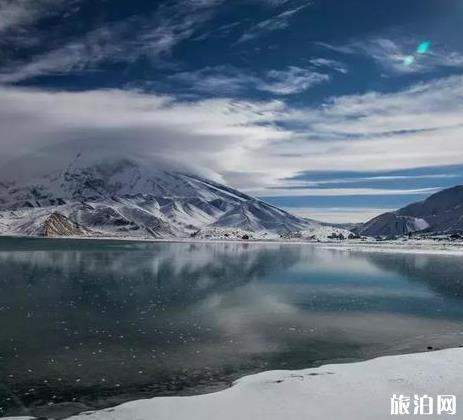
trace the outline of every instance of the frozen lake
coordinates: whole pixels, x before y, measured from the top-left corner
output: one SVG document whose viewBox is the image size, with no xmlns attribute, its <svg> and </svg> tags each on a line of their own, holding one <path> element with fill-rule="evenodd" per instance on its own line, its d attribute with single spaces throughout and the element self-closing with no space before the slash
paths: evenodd
<svg viewBox="0 0 463 420">
<path fill-rule="evenodd" d="M 113 241 L 17 239 L 2 238 L 0 244 L 0 415 L 29 414 L 58 417 L 89 409 L 104 407 L 132 399 L 161 395 L 183 395 L 207 392 L 223 388 L 241 376 L 269 369 L 299 369 L 328 363 L 361 360 L 376 356 L 463 345 L 463 256 L 378 253 L 326 249 L 312 245 L 217 243 L 140 243 Z"/>
</svg>

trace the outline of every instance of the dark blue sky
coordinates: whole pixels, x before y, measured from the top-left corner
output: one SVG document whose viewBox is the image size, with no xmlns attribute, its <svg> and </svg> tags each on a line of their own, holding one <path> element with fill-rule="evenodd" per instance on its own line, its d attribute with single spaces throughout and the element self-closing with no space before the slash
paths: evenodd
<svg viewBox="0 0 463 420">
<path fill-rule="evenodd" d="M 174 0 L 170 1 L 66 0 L 13 0 L 0 4 L 0 116 L 3 156 L 0 163 L 11 168 L 16 159 L 38 160 L 39 155 L 55 156 L 59 162 L 77 150 L 103 154 L 110 148 L 117 151 L 171 159 L 207 169 L 220 180 L 303 214 L 321 216 L 328 220 L 362 220 L 378 212 L 421 199 L 439 189 L 463 183 L 463 47 L 462 43 L 463 3 L 458 0 Z"/>
</svg>

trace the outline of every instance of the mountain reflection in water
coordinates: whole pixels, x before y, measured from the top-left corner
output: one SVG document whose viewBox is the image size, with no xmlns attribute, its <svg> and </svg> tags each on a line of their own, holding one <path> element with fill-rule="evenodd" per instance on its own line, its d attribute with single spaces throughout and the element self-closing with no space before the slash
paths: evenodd
<svg viewBox="0 0 463 420">
<path fill-rule="evenodd" d="M 302 368 L 332 362 L 358 360 L 385 354 L 426 350 L 427 346 L 440 347 L 463 345 L 463 289 L 462 258 L 453 256 L 367 253 L 329 250 L 309 245 L 218 243 L 146 243 L 136 242 L 10 239 L 0 239 L 0 406 L 3 414 L 63 415 L 87 409 L 104 407 L 130 399 L 158 395 L 189 394 L 221 389 L 238 377 L 261 370 Z"/>
</svg>

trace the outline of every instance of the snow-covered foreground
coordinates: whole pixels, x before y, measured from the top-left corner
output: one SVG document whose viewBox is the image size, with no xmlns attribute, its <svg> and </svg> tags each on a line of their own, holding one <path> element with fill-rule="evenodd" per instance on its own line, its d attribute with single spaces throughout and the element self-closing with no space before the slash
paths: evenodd
<svg viewBox="0 0 463 420">
<path fill-rule="evenodd" d="M 412 396 L 411 408 L 413 413 L 413 394 L 434 396 L 443 395 L 455 395 L 457 400 L 457 412 L 455 418 L 459 418 L 459 403 L 463 398 L 463 383 L 461 376 L 463 369 L 463 348 L 406 355 L 383 357 L 364 362 L 323 366 L 318 368 L 296 371 L 270 371 L 240 379 L 229 389 L 211 394 L 189 397 L 161 397 L 130 402 L 117 407 L 71 417 L 72 420 L 199 420 L 207 419 L 228 420 L 298 420 L 302 419 L 325 420 L 345 420 L 390 419 L 390 399 L 393 394 Z M 438 417 L 445 418 L 447 414 Z"/>
</svg>

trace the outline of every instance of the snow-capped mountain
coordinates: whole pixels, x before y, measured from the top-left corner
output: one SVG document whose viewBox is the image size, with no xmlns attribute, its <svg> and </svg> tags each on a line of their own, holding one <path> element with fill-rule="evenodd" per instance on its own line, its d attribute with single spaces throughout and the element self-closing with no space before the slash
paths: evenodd
<svg viewBox="0 0 463 420">
<path fill-rule="evenodd" d="M 213 181 L 198 176 L 177 171 L 169 171 L 127 158 L 89 164 L 84 164 L 78 155 L 65 169 L 35 179 L 31 182 L 3 181 L 0 185 L 0 234 L 10 234 L 56 236 L 60 235 L 73 236 L 77 235 L 170 238 L 197 235 L 201 238 L 201 231 L 215 232 L 215 236 L 227 236 L 227 232 L 253 232 L 259 237 L 271 235 L 277 236 L 291 232 L 317 229 L 318 225 L 290 214 L 264 202 Z"/>
<path fill-rule="evenodd" d="M 457 186 L 441 191 L 432 195 L 424 201 L 411 204 L 394 212 L 384 213 L 372 219 L 363 225 L 359 230 L 360 235 L 375 236 L 394 237 L 416 232 L 443 233 L 447 234 L 452 233 L 459 233 L 463 232 L 463 186 Z"/>
</svg>

